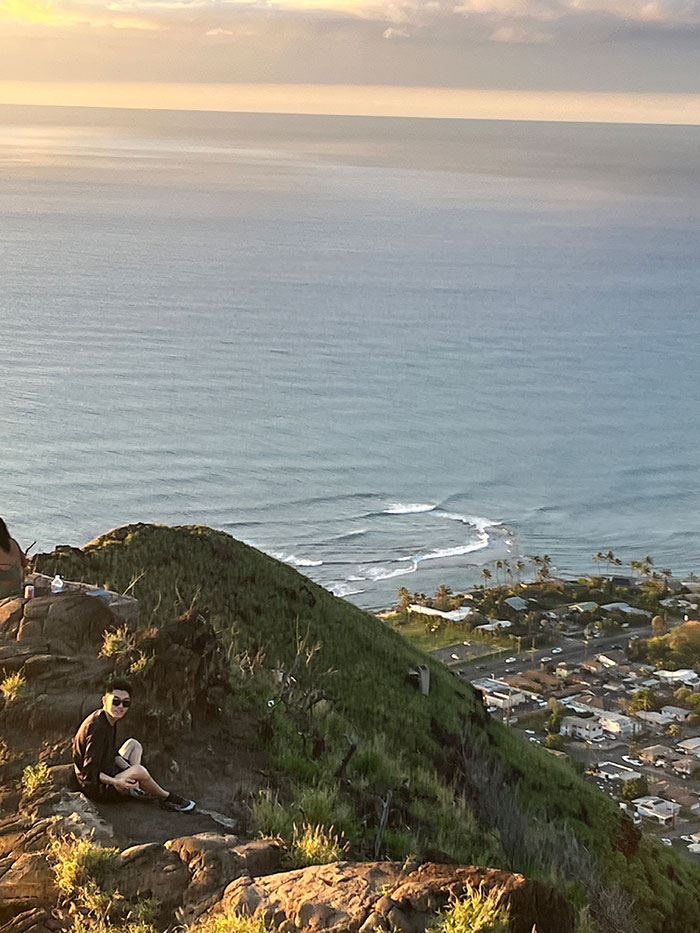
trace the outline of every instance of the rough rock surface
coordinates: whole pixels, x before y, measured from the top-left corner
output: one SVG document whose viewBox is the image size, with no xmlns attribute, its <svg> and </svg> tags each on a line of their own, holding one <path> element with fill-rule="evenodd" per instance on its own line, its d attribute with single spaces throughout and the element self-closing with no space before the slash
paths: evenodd
<svg viewBox="0 0 700 933">
<path fill-rule="evenodd" d="M 331 933 L 368 933 L 373 930 L 388 933 L 422 933 L 433 921 L 436 913 L 446 906 L 451 899 L 463 896 L 471 889 L 502 892 L 503 903 L 511 910 L 510 933 L 574 933 L 574 912 L 570 904 L 553 890 L 520 875 L 488 868 L 464 867 L 428 863 L 410 871 L 396 862 L 354 863 L 342 862 L 258 878 L 242 877 L 228 886 L 215 912 L 228 913 L 236 911 L 267 920 L 284 933 L 296 933 L 301 930 L 322 930 Z"/>
</svg>

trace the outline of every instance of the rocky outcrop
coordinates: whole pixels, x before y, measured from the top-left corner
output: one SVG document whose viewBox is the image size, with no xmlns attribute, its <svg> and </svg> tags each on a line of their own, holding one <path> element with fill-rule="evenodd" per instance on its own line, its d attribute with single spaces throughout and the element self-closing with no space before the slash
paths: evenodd
<svg viewBox="0 0 700 933">
<path fill-rule="evenodd" d="M 572 933 L 573 908 L 555 892 L 522 876 L 491 869 L 429 863 L 409 868 L 389 862 L 343 863 L 280 872 L 282 851 L 276 842 L 245 839 L 247 811 L 233 791 L 244 759 L 247 793 L 258 790 L 250 776 L 260 774 L 260 764 L 247 747 L 242 715 L 224 716 L 230 679 L 226 654 L 210 622 L 194 609 L 155 631 L 130 627 L 125 647 L 106 659 L 100 653 L 107 632 L 138 616 L 135 600 L 70 583 L 62 594 L 48 594 L 48 578 L 35 577 L 37 597 L 0 601 L 0 671 L 21 673 L 23 682 L 16 694 L 0 700 L 0 731 L 4 742 L 0 770 L 0 933 L 51 933 L 72 927 L 72 916 L 60 903 L 50 853 L 54 837 L 86 838 L 119 851 L 110 883 L 128 900 L 152 898 L 159 902 L 161 927 L 191 926 L 204 916 L 236 910 L 269 920 L 284 933 L 304 930 L 337 933 L 422 933 L 448 902 L 474 888 L 498 891 L 511 911 L 511 933 Z M 154 802 L 93 803 L 75 788 L 70 760 L 70 738 L 84 716 L 99 706 L 104 680 L 113 673 L 129 673 L 135 686 L 126 735 L 135 734 L 146 748 L 146 764 L 165 787 L 184 793 L 198 787 L 207 798 L 193 814 L 172 814 L 159 809 Z M 30 794 L 23 789 L 22 770 L 42 764 L 37 787 Z"/>
<path fill-rule="evenodd" d="M 258 878 L 241 877 L 228 886 L 215 912 L 225 913 L 238 912 L 267 920 L 283 933 L 305 930 L 333 933 L 423 933 L 434 921 L 435 915 L 453 900 L 463 897 L 471 890 L 499 893 L 511 916 L 510 931 L 516 933 L 573 933 L 574 913 L 570 904 L 552 889 L 517 874 L 482 867 L 464 867 L 427 863 L 410 871 L 395 862 L 355 863 L 342 862 Z"/>
<path fill-rule="evenodd" d="M 274 873 L 280 868 L 281 849 L 276 843 L 265 840 L 255 840 L 241 846 L 236 836 L 210 833 L 201 833 L 192 836 L 182 837 L 165 843 L 165 848 L 178 856 L 189 872 L 189 884 L 183 895 L 179 919 L 184 922 L 190 922 L 220 900 L 224 890 L 231 880 L 242 876 L 253 877 Z"/>
</svg>

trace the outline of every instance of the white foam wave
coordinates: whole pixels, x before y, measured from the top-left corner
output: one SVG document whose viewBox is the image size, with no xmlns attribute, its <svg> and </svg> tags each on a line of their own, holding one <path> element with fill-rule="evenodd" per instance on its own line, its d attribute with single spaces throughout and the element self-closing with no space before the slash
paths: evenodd
<svg viewBox="0 0 700 933">
<path fill-rule="evenodd" d="M 436 505 L 424 503 L 410 503 L 406 504 L 402 503 L 395 503 L 384 510 L 383 514 L 391 514 L 395 515 L 402 514 L 414 514 L 432 511 L 436 509 Z"/>
<path fill-rule="evenodd" d="M 459 513 L 441 512 L 439 516 L 471 525 L 481 531 L 491 527 L 495 527 L 503 524 L 499 521 L 477 516 L 465 515 Z"/>
<path fill-rule="evenodd" d="M 293 554 L 287 554 L 284 552 L 273 552 L 269 555 L 276 559 L 294 566 L 301 567 L 316 567 L 324 565 L 322 560 L 314 560 L 297 556 Z"/>
<path fill-rule="evenodd" d="M 436 549 L 423 555 L 416 556 L 415 561 L 423 561 L 456 557 L 477 551 L 482 550 L 488 546 L 489 542 L 488 534 L 482 533 L 478 541 L 470 544 L 449 548 Z"/>
<path fill-rule="evenodd" d="M 329 584 L 327 588 L 334 595 L 342 598 L 363 593 L 365 590 L 358 588 L 353 588 L 346 583 L 338 583 L 334 584 Z"/>
<path fill-rule="evenodd" d="M 341 541 L 346 539 L 359 537 L 364 535 L 368 533 L 369 529 L 367 528 L 360 528 L 362 529 L 353 530 L 337 535 L 333 540 L 337 541 Z"/>
<path fill-rule="evenodd" d="M 374 582 L 413 573 L 417 570 L 417 562 L 413 560 L 410 567 L 393 569 L 384 567 L 368 568 L 366 578 Z"/>
</svg>

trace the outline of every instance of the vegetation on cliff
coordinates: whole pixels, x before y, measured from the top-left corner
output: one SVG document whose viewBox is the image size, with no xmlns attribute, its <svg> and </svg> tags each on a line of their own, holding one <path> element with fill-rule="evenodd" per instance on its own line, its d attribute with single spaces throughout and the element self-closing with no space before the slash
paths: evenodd
<svg viewBox="0 0 700 933">
<path fill-rule="evenodd" d="M 581 780 L 568 765 L 529 745 L 489 718 L 473 690 L 373 617 L 335 597 L 290 568 L 221 532 L 202 527 L 174 528 L 136 524 L 110 533 L 82 549 L 62 548 L 36 559 L 37 570 L 125 591 L 128 587 L 140 601 L 143 627 L 167 623 L 189 606 L 209 618 L 226 643 L 233 670 L 232 703 L 256 719 L 258 731 L 250 736 L 268 755 L 271 789 L 252 806 L 259 827 L 291 839 L 319 827 L 357 858 L 422 856 L 514 869 L 561 888 L 579 908 L 587 904 L 600 932 L 679 933 L 692 929 L 700 912 L 700 871 L 640 834 L 612 802 Z M 423 697 L 408 674 L 418 663 L 428 665 L 431 677 L 430 695 Z M 144 662 L 136 675 L 148 679 L 148 665 Z"/>
</svg>

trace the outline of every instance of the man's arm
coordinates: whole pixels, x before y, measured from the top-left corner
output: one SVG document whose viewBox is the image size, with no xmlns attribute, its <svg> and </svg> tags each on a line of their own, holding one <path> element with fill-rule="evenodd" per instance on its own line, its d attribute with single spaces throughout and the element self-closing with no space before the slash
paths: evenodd
<svg viewBox="0 0 700 933">
<path fill-rule="evenodd" d="M 86 780 L 91 784 L 96 785 L 100 783 L 114 786 L 121 789 L 127 789 L 129 785 L 124 783 L 123 779 L 113 777 L 102 770 L 107 764 L 112 748 L 110 736 L 101 728 L 96 720 L 90 727 L 84 737 L 82 752 L 82 772 Z"/>
<path fill-rule="evenodd" d="M 138 785 L 138 781 L 133 778 L 124 778 L 119 775 L 115 776 L 111 776 L 103 772 L 100 772 L 99 779 L 101 783 L 113 786 L 119 790 L 127 790 Z"/>
</svg>

